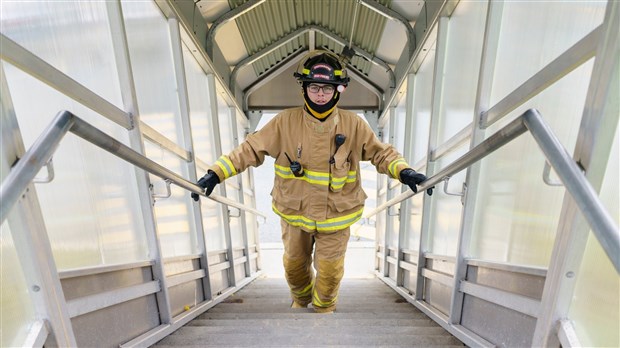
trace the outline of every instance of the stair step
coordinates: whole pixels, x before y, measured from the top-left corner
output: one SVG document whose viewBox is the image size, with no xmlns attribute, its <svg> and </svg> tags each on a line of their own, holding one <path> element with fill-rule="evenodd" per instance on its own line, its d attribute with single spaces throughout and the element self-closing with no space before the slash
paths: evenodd
<svg viewBox="0 0 620 348">
<path fill-rule="evenodd" d="M 284 279 L 265 279 L 259 278 L 188 323 L 156 344 L 156 348 L 173 347 L 357 347 L 464 347 L 462 343 L 417 308 L 405 300 L 396 292 L 378 279 L 344 279 L 340 289 L 336 312 L 331 314 L 318 314 L 311 308 L 291 309 L 290 291 Z"/>
<path fill-rule="evenodd" d="M 185 334 L 181 335 L 177 334 L 170 335 L 160 342 L 164 345 L 195 345 L 198 341 L 202 344 L 208 344 L 224 346 L 257 346 L 280 347 L 303 346 L 315 347 L 325 345 L 333 346 L 338 345 L 373 346 L 380 346 L 385 344 L 404 345 L 411 347 L 422 346 L 426 347 L 433 346 L 443 347 L 447 345 L 458 345 L 459 341 L 449 335 L 430 336 L 411 334 L 377 334 L 372 332 L 359 334 L 340 333 L 334 334 L 325 334 L 321 331 L 306 329 L 299 332 L 284 332 L 280 330 L 260 334 L 239 332 L 232 334 L 216 334 L 208 332 Z"/>
<path fill-rule="evenodd" d="M 291 309 L 290 312 L 275 313 L 219 313 L 207 312 L 202 314 L 195 320 L 208 319 L 218 320 L 233 319 L 241 320 L 252 319 L 285 319 L 289 320 L 310 318 L 314 318 L 318 315 L 309 309 L 304 311 Z M 399 319 L 426 318 L 425 315 L 420 316 L 416 313 L 410 313 L 406 312 L 400 313 L 358 312 L 345 313 L 337 311 L 331 315 L 336 319 Z"/>
<path fill-rule="evenodd" d="M 193 327 L 236 327 L 243 326 L 247 328 L 257 327 L 261 329 L 307 327 L 338 328 L 359 327 L 365 330 L 382 327 L 387 327 L 392 328 L 403 327 L 415 329 L 421 329 L 420 333 L 424 334 L 431 332 L 438 334 L 446 331 L 428 318 L 418 319 L 383 319 L 379 318 L 371 319 L 341 318 L 324 318 L 314 315 L 291 320 L 292 319 L 276 319 L 272 318 L 256 319 L 245 319 L 241 320 L 235 319 L 208 319 L 194 320 L 187 324 L 184 328 Z"/>
</svg>

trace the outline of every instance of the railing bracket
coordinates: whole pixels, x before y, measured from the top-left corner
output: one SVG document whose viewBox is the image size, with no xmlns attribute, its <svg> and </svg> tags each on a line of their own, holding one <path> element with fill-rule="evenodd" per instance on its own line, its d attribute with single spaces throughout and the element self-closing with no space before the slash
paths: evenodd
<svg viewBox="0 0 620 348">
<path fill-rule="evenodd" d="M 46 162 L 45 166 L 47 170 L 47 176 L 42 178 L 35 177 L 32 181 L 34 183 L 47 183 L 51 182 L 54 178 L 55 176 L 53 164 L 53 157 L 49 157 L 51 158 Z"/>
</svg>

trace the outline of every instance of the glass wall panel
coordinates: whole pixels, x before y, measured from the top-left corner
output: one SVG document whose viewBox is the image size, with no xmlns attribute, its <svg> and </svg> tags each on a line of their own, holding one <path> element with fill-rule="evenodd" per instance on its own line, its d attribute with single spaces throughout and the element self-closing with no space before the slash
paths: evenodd
<svg viewBox="0 0 620 348">
<path fill-rule="evenodd" d="M 607 1 L 508 1 L 503 3 L 504 7 L 498 49 L 495 64 L 495 72 L 491 100 L 491 105 L 496 103 L 569 48 L 602 23 Z"/>
<path fill-rule="evenodd" d="M 581 268 L 577 274 L 577 282 L 570 310 L 569 317 L 574 323 L 582 347 L 620 347 L 620 332 L 617 325 L 620 321 L 620 278 L 618 274 L 595 236 L 590 232 Z M 618 226 L 620 219 L 620 206 L 619 197 L 620 187 L 618 179 L 619 175 L 619 161 L 620 157 L 618 128 L 610 153 L 609 161 L 600 193 L 600 198 Z"/>
<path fill-rule="evenodd" d="M 413 154 L 413 165 L 425 159 L 427 154 L 429 135 L 431 111 L 433 78 L 433 74 L 435 62 L 435 45 L 433 45 L 421 65 L 415 77 L 409 79 L 409 83 L 414 83 L 413 100 L 413 107 L 412 116 L 414 120 L 414 138 L 412 142 L 413 149 L 408 150 Z M 403 248 L 413 250 L 418 250 L 420 241 L 421 231 L 421 225 L 423 210 L 423 195 L 419 194 L 409 199 L 409 210 L 410 218 L 406 236 L 402 246 Z M 423 168 L 414 168 L 423 173 L 425 172 L 425 165 Z M 403 188 L 408 190 L 408 186 Z"/>
<path fill-rule="evenodd" d="M 171 47 L 171 41 L 168 23 L 154 2 L 148 1 L 122 1 L 122 6 L 124 17 L 137 97 L 141 120 L 183 148 L 188 148 L 183 144 L 182 127 L 180 121 L 179 103 Z"/>
<path fill-rule="evenodd" d="M 221 95 L 223 91 L 222 87 L 217 84 L 217 96 L 220 138 L 222 146 L 222 154 L 229 154 L 235 147 L 235 141 L 236 136 L 233 131 L 233 122 L 238 121 L 232 115 L 231 109 Z M 230 214 L 229 224 L 231 233 L 232 247 L 239 247 L 243 245 L 242 236 L 242 229 L 239 209 L 235 208 L 229 208 Z M 238 201 L 241 176 L 237 175 L 225 181 L 226 187 L 226 196 L 234 200 Z"/>
<path fill-rule="evenodd" d="M 68 134 L 62 141 L 53 157 L 55 177 L 51 183 L 35 185 L 57 266 L 61 269 L 144 260 L 147 256 L 144 224 L 137 190 L 134 166 L 76 136 Z M 29 148 L 60 110 L 68 110 L 126 145 L 129 143 L 127 130 L 63 95 L 11 65 L 4 63 L 6 76 L 25 146 Z M 32 102 L 32 95 L 37 95 L 37 103 Z"/>
<path fill-rule="evenodd" d="M 171 196 L 166 198 L 155 198 L 154 208 L 158 231 L 163 257 L 171 257 L 191 254 L 197 252 L 197 244 L 193 231 L 193 225 L 190 225 L 191 217 L 191 205 L 193 201 L 188 191 L 175 185 L 170 184 Z M 156 159 L 166 168 L 173 171 L 183 173 L 183 177 L 187 177 L 186 173 L 187 169 L 186 163 L 175 155 L 149 141 L 145 141 L 145 150 L 149 158 Z M 150 174 L 150 180 L 155 188 L 155 193 L 165 193 L 165 184 L 162 179 Z"/>
<path fill-rule="evenodd" d="M 559 220 L 565 189 L 561 186 L 550 186 L 544 183 L 542 176 L 545 163 L 545 157 L 530 134 L 526 133 L 498 150 L 482 161 L 479 189 L 477 200 L 476 225 L 472 250 L 477 257 L 498 261 L 525 264 L 544 267 L 548 264 Z M 592 68 L 592 61 L 586 63 L 533 98 L 487 130 L 487 136 L 491 136 L 507 123 L 530 108 L 535 108 L 539 110 L 545 121 L 570 153 L 575 145 Z"/>
<path fill-rule="evenodd" d="M 71 78 L 122 109 L 122 104 L 116 67 L 105 2 L 85 1 L 0 1 L 0 24 L 2 34 L 19 44 Z"/>
<path fill-rule="evenodd" d="M 410 206 L 409 212 L 410 216 L 406 239 L 403 243 L 402 248 L 417 251 L 419 250 L 419 246 L 421 233 L 421 229 L 423 210 L 423 194 L 419 194 L 408 199 L 409 203 L 410 201 L 409 207 Z"/>
<path fill-rule="evenodd" d="M 280 217 L 273 212 L 272 208 L 272 199 L 271 194 L 275 177 L 274 165 L 275 161 L 272 157 L 265 157 L 263 164 L 253 171 L 255 184 L 254 188 L 256 194 L 255 198 L 258 210 L 267 216 L 266 220 L 259 219 L 259 230 L 261 246 L 266 245 L 263 243 L 281 243 L 281 236 Z M 272 120 L 275 114 L 269 113 L 264 113 L 255 129 L 259 129 Z"/>
<path fill-rule="evenodd" d="M 446 61 L 444 66 L 442 92 L 439 114 L 439 122 L 438 145 L 446 141 L 470 124 L 473 119 L 476 98 L 479 70 L 484 32 L 487 7 L 487 2 L 481 1 L 465 1 L 459 3 L 450 19 L 448 27 Z"/>
<path fill-rule="evenodd" d="M 429 249 L 435 254 L 455 256 L 457 248 L 463 207 L 461 197 L 450 195 L 444 193 L 444 182 L 439 182 L 434 191 L 432 200 L 433 208 L 430 213 L 431 229 L 433 232 L 432 242 Z M 443 168 L 452 163 L 467 152 L 469 148 L 468 144 L 464 144 L 463 146 L 439 159 L 436 164 L 439 168 Z M 455 194 L 463 192 L 463 184 L 466 178 L 466 171 L 464 170 L 450 177 L 448 185 L 448 192 Z"/>
<path fill-rule="evenodd" d="M 376 232 L 376 245 L 386 245 L 386 229 L 387 225 L 386 210 L 383 211 L 374 216 L 369 219 L 370 221 L 375 220 Z M 377 204 L 383 204 L 387 199 L 388 185 L 391 180 L 387 175 L 379 174 L 377 181 L 377 189 L 379 193 Z M 384 125 L 381 129 L 381 135 L 380 139 L 382 142 L 389 143 L 390 135 L 390 128 L 391 112 L 387 112 L 385 117 L 386 121 Z"/>
<path fill-rule="evenodd" d="M 211 108 L 208 87 L 208 80 L 206 75 L 198 63 L 194 58 L 186 46 L 183 46 L 183 54 L 190 111 L 190 118 L 195 156 L 208 165 L 213 164 L 217 158 L 213 138 L 213 124 L 211 116 Z M 224 239 L 222 217 L 220 213 L 220 204 L 210 199 L 201 199 L 201 206 L 203 222 L 203 227 L 208 250 L 214 250 L 223 248 L 225 244 Z M 207 169 L 198 167 L 196 173 L 198 178 L 202 177 Z"/>
<path fill-rule="evenodd" d="M 389 133 L 388 142 L 392 144 L 401 154 L 405 155 L 405 126 L 407 114 L 406 106 L 407 104 L 407 83 L 404 83 L 399 92 L 399 98 L 393 113 L 385 127 L 390 127 L 391 131 Z M 396 248 L 399 244 L 400 226 L 400 219 L 398 215 L 402 205 L 400 203 L 386 209 L 386 218 L 391 224 L 387 240 L 387 246 Z M 386 198 L 390 199 L 402 192 L 403 186 L 399 181 L 388 175 L 388 188 L 390 195 Z M 413 163 L 408 164 L 413 165 Z"/>
<path fill-rule="evenodd" d="M 391 137 L 392 143 L 401 154 L 405 154 L 405 127 L 407 114 L 406 105 L 406 101 L 407 97 L 403 96 L 398 103 L 395 109 L 394 118 L 390 121 L 395 123 L 395 130 Z"/>
<path fill-rule="evenodd" d="M 36 319 L 32 302 L 29 295 L 28 286 L 24 278 L 23 271 L 15 248 L 8 223 L 3 223 L 0 228 L 0 253 L 1 257 L 0 268 L 0 273 L 2 277 L 0 284 L 0 318 L 4 318 L 0 322 L 0 329 L 2 333 L 0 336 L 0 347 L 19 347 L 23 345 L 31 325 Z"/>
<path fill-rule="evenodd" d="M 413 164 L 425 158 L 427 154 L 432 103 L 433 77 L 435 61 L 435 45 L 433 45 L 420 67 L 413 80 L 414 86 L 413 109 L 412 116 L 415 121 L 414 128 L 413 151 Z"/>
<path fill-rule="evenodd" d="M 243 201 L 246 206 L 256 207 L 254 195 L 247 193 L 255 189 L 252 181 L 254 168 L 250 167 L 239 176 L 239 180 L 243 188 Z M 256 236 L 258 228 L 256 220 L 258 217 L 246 212 L 246 229 L 248 244 L 250 246 L 257 243 Z M 237 127 L 237 138 L 239 144 L 245 141 L 247 129 L 245 124 L 239 120 L 240 116 L 242 119 L 246 116 L 240 111 L 236 109 L 237 118 L 238 122 Z"/>
</svg>

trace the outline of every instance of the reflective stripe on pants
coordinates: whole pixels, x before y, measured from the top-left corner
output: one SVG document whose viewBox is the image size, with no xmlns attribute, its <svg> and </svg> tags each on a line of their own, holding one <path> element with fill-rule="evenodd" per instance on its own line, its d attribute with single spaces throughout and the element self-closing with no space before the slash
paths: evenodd
<svg viewBox="0 0 620 348">
<path fill-rule="evenodd" d="M 330 233 L 306 232 L 297 227 L 288 224 L 282 219 L 282 238 L 284 246 L 283 264 L 285 271 L 285 276 L 290 288 L 293 300 L 302 305 L 308 305 L 311 301 L 317 311 L 330 311 L 335 308 L 341 280 L 344 274 L 344 259 L 350 234 L 350 228 Z M 312 257 L 314 247 L 314 268 L 316 272 L 316 280 L 312 267 Z"/>
</svg>

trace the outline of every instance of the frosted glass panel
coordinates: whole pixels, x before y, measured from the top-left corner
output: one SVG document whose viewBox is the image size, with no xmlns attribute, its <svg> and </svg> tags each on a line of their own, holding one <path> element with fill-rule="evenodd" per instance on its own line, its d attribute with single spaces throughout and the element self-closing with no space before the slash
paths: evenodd
<svg viewBox="0 0 620 348">
<path fill-rule="evenodd" d="M 243 190 L 241 194 L 244 204 L 251 207 L 255 207 L 254 197 L 245 193 L 245 191 L 251 190 L 255 187 L 250 184 L 250 177 L 254 168 L 251 167 L 239 175 L 239 181 Z M 255 236 L 254 234 L 257 229 L 256 221 L 257 217 L 249 213 L 245 213 L 245 222 L 246 236 L 249 247 L 255 242 Z M 236 138 L 238 139 L 238 143 L 242 143 L 245 140 L 246 130 L 245 126 L 241 120 L 245 119 L 245 115 L 237 110 L 237 131 Z M 235 242 L 240 244 L 238 245 L 243 247 L 243 238 L 240 236 L 239 240 Z M 237 246 L 234 241 L 233 246 Z"/>
<path fill-rule="evenodd" d="M 168 23 L 159 10 L 155 3 L 150 1 L 122 1 L 122 7 L 125 20 L 128 43 L 134 78 L 141 120 L 174 142 L 185 148 L 183 143 L 182 128 L 180 122 L 177 88 L 172 57 L 171 44 Z"/>
<path fill-rule="evenodd" d="M 74 135 L 68 133 L 62 141 L 53 158 L 55 177 L 51 183 L 36 185 L 36 191 L 38 195 L 57 266 L 61 269 L 144 260 L 147 256 L 144 225 L 138 197 L 134 167 L 126 162 Z M 59 110 L 69 109 L 78 116 L 124 144 L 128 144 L 128 131 L 61 94 L 35 79 L 10 65 L 5 63 L 5 72 L 25 146 L 29 148 Z M 37 95 L 37 103 L 32 102 L 32 95 Z"/>
<path fill-rule="evenodd" d="M 235 148 L 233 131 L 231 113 L 229 107 L 225 101 L 220 95 L 221 91 L 221 87 L 217 87 L 217 108 L 218 112 L 219 128 L 223 154 L 227 154 Z"/>
<path fill-rule="evenodd" d="M 474 229 L 473 250 L 475 256 L 496 261 L 503 261 L 544 267 L 548 265 L 559 220 L 565 189 L 560 186 L 548 186 L 541 180 L 545 161 L 544 156 L 530 134 L 526 133 L 500 149 L 482 161 L 482 166 L 477 203 L 476 222 L 479 226 Z M 553 132 L 569 152 L 574 149 L 592 68 L 592 61 L 586 63 L 536 96 L 488 129 L 487 136 L 493 134 L 508 122 L 530 108 L 537 108 Z"/>
<path fill-rule="evenodd" d="M 5 222 L 0 228 L 0 253 L 1 257 L 0 268 L 0 273 L 2 276 L 2 281 L 0 285 L 0 318 L 4 318 L 0 322 L 0 329 L 2 333 L 0 336 L 0 347 L 18 347 L 22 346 L 28 333 L 30 326 L 35 320 L 34 308 L 30 298 L 23 272 L 16 251 L 8 224 Z"/>
<path fill-rule="evenodd" d="M 423 206 L 423 194 L 419 194 L 408 199 L 410 209 L 409 210 L 410 217 L 409 221 L 409 225 L 406 232 L 407 234 L 402 246 L 403 249 L 408 249 L 418 251 L 419 247 L 421 233 L 421 229 Z"/>
<path fill-rule="evenodd" d="M 376 232 L 377 240 L 376 238 L 377 245 L 386 245 L 386 230 L 387 225 L 386 210 L 384 210 L 373 217 L 372 216 L 369 220 L 375 219 Z M 387 201 L 387 194 L 388 186 L 390 181 L 389 177 L 383 174 L 378 174 L 377 185 L 377 189 L 380 195 L 379 195 L 377 204 L 381 204 Z M 381 131 L 382 131 L 380 140 L 383 142 L 389 142 L 390 134 L 389 123 L 391 119 L 391 113 L 386 113 L 386 121 Z"/>
<path fill-rule="evenodd" d="M 487 3 L 482 1 L 465 1 L 459 3 L 449 20 L 448 41 L 443 78 L 442 102 L 440 103 L 438 145 L 449 139 L 473 121 L 478 79 L 487 7 Z"/>
<path fill-rule="evenodd" d="M 183 46 L 183 53 L 186 76 L 189 103 L 190 107 L 190 119 L 194 149 L 197 158 L 209 165 L 215 162 L 216 158 L 213 136 L 213 124 L 210 113 L 211 107 L 209 102 L 208 81 L 207 77 L 202 69 L 185 46 Z M 224 248 L 225 244 L 224 239 L 222 217 L 219 213 L 221 208 L 219 204 L 209 199 L 201 199 L 201 206 L 205 238 L 208 250 L 214 250 Z M 197 168 L 197 178 L 202 177 L 205 173 L 203 168 Z"/>
<path fill-rule="evenodd" d="M 414 79 L 414 85 L 413 117 L 415 121 L 414 129 L 413 150 L 413 163 L 416 163 L 426 157 L 427 153 L 428 145 L 431 110 L 434 63 L 435 63 L 435 45 L 433 45 L 423 62 Z"/>
<path fill-rule="evenodd" d="M 392 133 L 393 144 L 400 153 L 403 154 L 405 153 L 405 137 L 406 109 L 406 98 L 402 98 L 399 102 L 395 110 L 395 117 L 390 121 L 395 122 L 395 131 L 393 135 Z"/>
<path fill-rule="evenodd" d="M 562 53 L 602 23 L 607 2 L 603 1 L 506 1 L 504 5 L 497 57 L 495 63 L 495 73 L 491 99 L 492 105 L 499 101 Z"/>
<path fill-rule="evenodd" d="M 376 208 L 377 204 L 377 190 L 378 180 L 383 180 L 383 178 L 379 177 L 375 167 L 368 161 L 364 162 L 360 162 L 360 171 L 363 189 L 368 197 L 365 202 L 365 211 L 370 211 Z M 368 224 L 363 219 L 355 223 L 351 231 L 352 236 L 359 240 L 363 238 L 366 240 L 375 240 L 376 236 L 375 227 Z M 387 178 L 387 176 L 380 174 L 382 176 Z M 376 216 L 372 218 L 376 220 Z"/>
<path fill-rule="evenodd" d="M 435 49 L 433 45 L 423 62 L 414 78 L 408 77 L 408 83 L 414 83 L 413 98 L 413 107 L 412 116 L 414 120 L 413 126 L 414 130 L 414 138 L 412 142 L 413 149 L 409 149 L 408 152 L 413 154 L 413 161 L 409 165 L 414 165 L 426 158 L 428 146 L 429 133 L 431 110 L 431 105 Z M 402 248 L 414 250 L 418 250 L 421 232 L 421 226 L 423 206 L 423 195 L 419 194 L 408 200 L 408 204 L 409 224 L 406 229 L 406 235 L 404 238 Z M 411 189 L 406 186 L 401 184 L 401 192 Z M 415 169 L 421 172 L 425 172 L 425 167 Z"/>
<path fill-rule="evenodd" d="M 91 1 L 0 1 L 0 21 L 1 33 L 44 60 L 73 79 L 115 105 L 122 107 L 121 99 L 105 2 Z"/>
<path fill-rule="evenodd" d="M 432 242 L 429 249 L 435 254 L 452 256 L 456 256 L 458 237 L 460 229 L 463 205 L 459 196 L 446 195 L 443 188 L 444 184 L 441 182 L 436 185 L 432 200 L 433 208 L 430 215 L 431 225 L 430 230 L 433 231 L 432 238 Z M 468 151 L 468 143 L 455 151 L 448 154 L 437 161 L 437 171 L 445 167 L 453 162 Z M 459 193 L 463 191 L 463 186 L 466 176 L 466 171 L 464 170 L 450 177 L 448 188 L 448 193 Z"/>
<path fill-rule="evenodd" d="M 232 122 L 236 122 L 232 115 L 230 108 L 221 95 L 224 91 L 220 85 L 216 83 L 217 99 L 217 105 L 219 128 L 222 150 L 222 154 L 228 154 L 236 147 L 235 140 L 237 136 L 233 131 L 233 126 Z M 237 208 L 230 209 L 231 217 L 229 222 L 232 244 L 233 247 L 239 247 L 243 245 L 241 220 L 237 217 L 240 213 Z M 241 177 L 237 175 L 225 181 L 226 187 L 226 196 L 236 201 L 239 201 L 239 187 Z M 237 124 L 238 128 L 243 126 Z"/>
<path fill-rule="evenodd" d="M 156 198 L 154 207 L 158 233 L 163 257 L 171 257 L 191 254 L 197 252 L 195 233 L 193 233 L 193 225 L 190 225 L 191 217 L 191 205 L 193 201 L 190 196 L 190 193 L 184 189 L 172 184 L 170 185 L 171 191 L 171 196 L 167 198 Z M 148 141 L 145 141 L 145 151 L 149 158 L 155 159 L 165 167 L 170 170 L 181 173 L 183 177 L 187 177 L 186 173 L 187 169 L 185 162 L 166 150 Z M 156 189 L 155 193 L 164 193 L 165 187 L 163 180 L 155 176 L 150 175 L 150 180 Z"/>
<path fill-rule="evenodd" d="M 401 204 L 397 204 L 386 209 L 385 208 L 386 218 L 386 248 L 392 247 L 395 248 L 398 246 L 400 227 L 400 220 L 398 214 Z M 404 129 L 397 129 L 398 123 L 397 112 L 394 112 L 385 126 L 387 128 L 389 127 L 390 131 L 387 138 L 388 142 L 396 147 L 400 138 L 403 138 L 404 134 Z M 402 186 L 399 181 L 388 176 L 388 190 L 387 199 L 390 199 L 397 195 L 400 191 Z"/>
<path fill-rule="evenodd" d="M 620 303 L 618 294 L 620 294 L 620 279 L 614 267 L 594 235 L 590 233 L 581 267 L 578 273 L 577 281 L 569 316 L 574 323 L 580 342 L 584 347 L 620 347 L 620 334 L 618 330 L 618 324 L 620 320 Z M 618 180 L 619 174 L 619 160 L 620 156 L 618 130 L 617 130 L 610 154 L 609 161 L 602 186 L 600 198 L 618 226 L 620 219 L 620 207 L 619 198 L 620 186 Z"/>
</svg>

